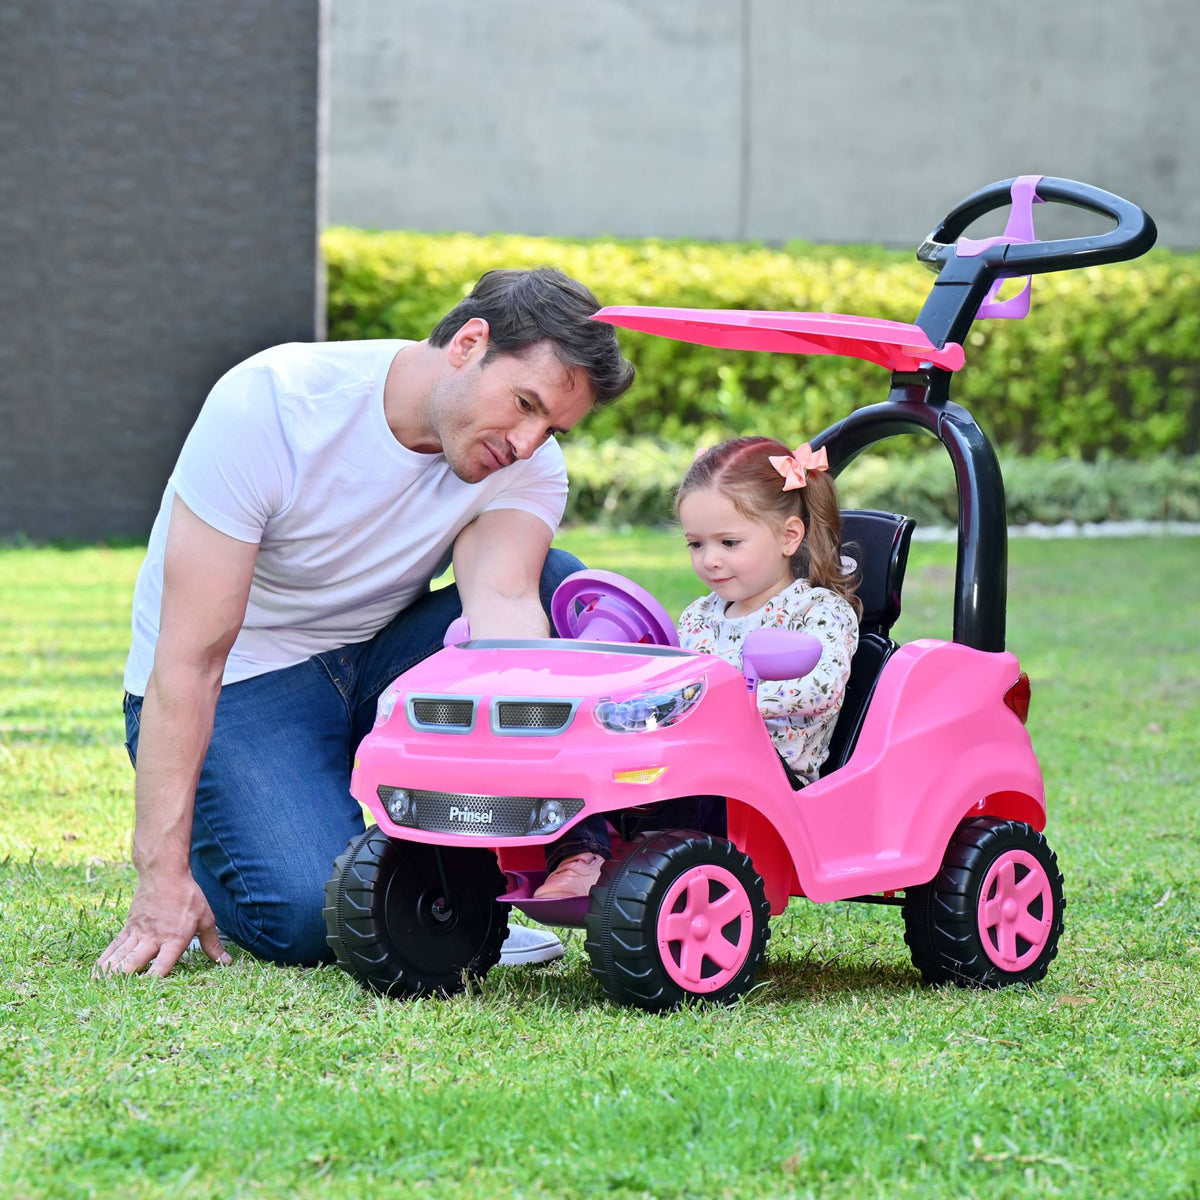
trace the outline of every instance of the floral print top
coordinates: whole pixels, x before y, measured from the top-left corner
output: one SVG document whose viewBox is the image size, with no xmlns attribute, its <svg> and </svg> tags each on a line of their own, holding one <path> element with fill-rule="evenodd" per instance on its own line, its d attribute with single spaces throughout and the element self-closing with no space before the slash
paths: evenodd
<svg viewBox="0 0 1200 1200">
<path fill-rule="evenodd" d="M 713 592 L 686 607 L 677 626 L 681 647 L 719 656 L 739 669 L 742 665 L 742 645 L 747 635 L 756 628 L 788 628 L 816 636 L 822 642 L 822 656 L 813 671 L 802 679 L 759 682 L 757 694 L 758 705 L 777 749 L 798 777 L 810 784 L 827 756 L 834 725 L 844 698 L 852 657 L 858 645 L 858 620 L 847 600 L 826 588 L 814 587 L 805 579 L 798 579 L 754 612 L 738 618 L 726 615 L 726 604 Z"/>
</svg>

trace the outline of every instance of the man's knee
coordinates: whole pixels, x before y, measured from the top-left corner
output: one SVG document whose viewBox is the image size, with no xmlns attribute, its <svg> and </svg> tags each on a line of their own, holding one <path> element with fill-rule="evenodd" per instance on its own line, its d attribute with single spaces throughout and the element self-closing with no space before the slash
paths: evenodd
<svg viewBox="0 0 1200 1200">
<path fill-rule="evenodd" d="M 241 859 L 235 863 L 217 853 L 211 842 L 203 851 L 193 845 L 192 872 L 210 902 L 219 930 L 232 941 L 262 960 L 283 964 L 308 965 L 331 961 L 335 958 L 325 942 L 326 930 L 323 916 L 325 883 L 333 872 L 334 858 L 346 848 L 347 836 L 313 828 L 308 843 L 293 842 L 267 861 Z"/>
<path fill-rule="evenodd" d="M 326 943 L 326 928 L 323 915 L 324 897 L 322 879 L 315 889 L 290 888 L 269 902 L 247 905 L 237 915 L 234 930 L 229 931 L 234 941 L 262 960 L 287 965 L 310 966 L 333 961 L 335 956 Z"/>
</svg>

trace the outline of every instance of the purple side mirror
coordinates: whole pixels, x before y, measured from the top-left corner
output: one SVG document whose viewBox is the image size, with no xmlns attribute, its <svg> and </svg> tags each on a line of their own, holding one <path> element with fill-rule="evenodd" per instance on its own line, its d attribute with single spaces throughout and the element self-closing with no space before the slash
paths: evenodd
<svg viewBox="0 0 1200 1200">
<path fill-rule="evenodd" d="M 460 615 L 449 626 L 444 636 L 443 647 L 447 648 L 470 639 L 469 623 L 465 615 Z"/>
<path fill-rule="evenodd" d="M 785 629 L 756 629 L 746 636 L 743 652 L 743 671 L 748 691 L 755 692 L 760 680 L 780 680 L 801 678 L 806 675 L 815 667 L 821 656 L 821 642 L 812 635 Z"/>
</svg>

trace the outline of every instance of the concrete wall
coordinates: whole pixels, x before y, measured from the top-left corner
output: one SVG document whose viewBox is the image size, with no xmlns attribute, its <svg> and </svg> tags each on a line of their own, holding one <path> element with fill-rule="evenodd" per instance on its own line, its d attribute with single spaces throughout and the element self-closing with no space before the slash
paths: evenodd
<svg viewBox="0 0 1200 1200">
<path fill-rule="evenodd" d="M 916 243 L 954 202 L 987 182 L 1026 172 L 1083 179 L 1142 203 L 1158 221 L 1163 242 L 1180 247 L 1200 245 L 1200 77 L 1193 61 L 1200 42 L 1200 5 L 1194 0 L 1143 0 L 1137 5 L 1074 0 L 1029 4 L 998 0 L 596 0 L 587 4 L 548 0 L 333 0 L 331 39 L 330 221 L 355 225 L 587 235 L 599 234 Z M 1068 228 L 1050 217 L 1049 233 Z"/>
<path fill-rule="evenodd" d="M 383 227 L 915 243 L 960 196 L 998 177 L 1036 171 L 1085 179 L 1145 204 L 1169 246 L 1200 245 L 1200 82 L 1191 60 L 1200 41 L 1200 5 L 1193 0 L 1143 0 L 1138 6 L 1071 0 L 1024 6 L 1003 0 L 591 0 L 328 0 L 331 122 L 328 159 L 329 221 Z M 321 212 L 321 0 L 4 0 L 0 17 L 0 537 L 144 536 L 177 450 L 209 386 L 229 366 L 267 344 L 321 334 L 316 236 Z M 1051 235 L 1061 227 L 1039 210 L 1039 227 Z"/>
<path fill-rule="evenodd" d="M 317 334 L 318 125 L 320 0 L 204 0 L 5 0 L 0 7 L 0 329 L 0 536 L 62 537 L 145 536 L 179 447 L 209 387 L 228 367 L 266 345 Z"/>
</svg>

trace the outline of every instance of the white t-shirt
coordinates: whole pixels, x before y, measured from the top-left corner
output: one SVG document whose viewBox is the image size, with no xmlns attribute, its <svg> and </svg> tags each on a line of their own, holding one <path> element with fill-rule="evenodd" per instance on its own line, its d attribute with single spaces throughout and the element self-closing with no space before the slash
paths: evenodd
<svg viewBox="0 0 1200 1200">
<path fill-rule="evenodd" d="M 170 477 L 135 586 L 131 646 L 124 677 L 125 690 L 143 696 L 153 662 L 161 609 L 164 548 L 175 494 L 204 522 L 235 539 L 259 545 L 245 620 L 225 666 L 224 684 L 300 663 L 316 653 L 369 639 L 424 591 L 428 581 L 448 565 L 456 535 L 484 510 L 519 509 L 536 515 L 555 531 L 565 506 L 567 479 L 561 448 L 551 439 L 531 456 L 470 485 L 453 474 L 443 455 L 412 452 L 388 428 L 383 407 L 384 382 L 393 358 L 408 341 L 372 341 L 281 345 L 254 356 L 222 376 L 207 398 Z"/>
</svg>

